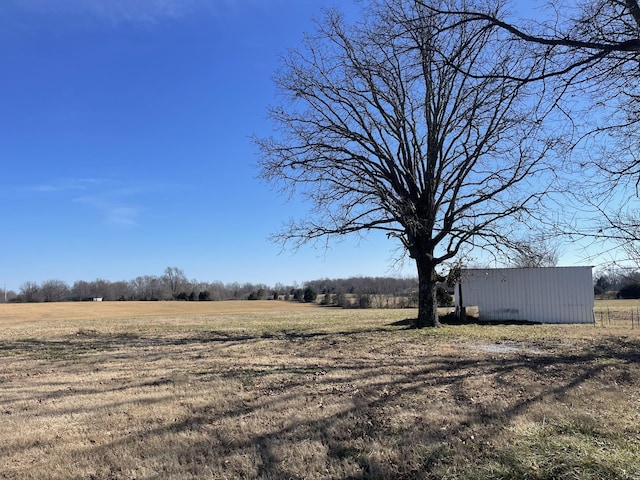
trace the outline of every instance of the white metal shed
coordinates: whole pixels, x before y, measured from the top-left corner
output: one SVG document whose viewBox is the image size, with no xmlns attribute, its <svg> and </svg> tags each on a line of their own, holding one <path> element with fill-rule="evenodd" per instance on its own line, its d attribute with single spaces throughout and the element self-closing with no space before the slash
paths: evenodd
<svg viewBox="0 0 640 480">
<path fill-rule="evenodd" d="M 594 298 L 592 276 L 592 267 L 551 267 L 543 268 L 462 269 L 460 279 L 455 288 L 455 307 L 477 306 L 479 310 L 479 321 L 525 321 L 545 323 L 594 323 Z"/>
</svg>

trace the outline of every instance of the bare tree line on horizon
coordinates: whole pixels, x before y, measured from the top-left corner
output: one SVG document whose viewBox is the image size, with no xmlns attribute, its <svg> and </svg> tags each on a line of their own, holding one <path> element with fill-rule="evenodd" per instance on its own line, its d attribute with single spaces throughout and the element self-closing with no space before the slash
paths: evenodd
<svg viewBox="0 0 640 480">
<path fill-rule="evenodd" d="M 63 280 L 53 279 L 41 282 L 27 281 L 22 284 L 18 292 L 4 289 L 0 295 L 0 302 L 22 303 L 45 302 L 84 301 L 100 298 L 105 301 L 208 301 L 260 299 L 297 300 L 304 301 L 304 289 L 309 289 L 316 294 L 325 295 L 347 294 L 356 295 L 408 295 L 417 290 L 417 278 L 407 278 L 354 276 L 342 279 L 321 279 L 287 285 L 280 283 L 269 285 L 263 283 L 239 282 L 224 283 L 220 281 L 201 281 L 188 278 L 182 269 L 175 267 L 167 267 L 161 275 L 142 275 L 128 281 L 112 281 L 98 278 L 92 281 L 79 280 L 70 285 Z"/>
</svg>

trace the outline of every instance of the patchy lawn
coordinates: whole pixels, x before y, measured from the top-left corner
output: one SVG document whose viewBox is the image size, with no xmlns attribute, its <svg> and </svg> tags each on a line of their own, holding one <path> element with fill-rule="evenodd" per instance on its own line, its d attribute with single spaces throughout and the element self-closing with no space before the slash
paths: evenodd
<svg viewBox="0 0 640 480">
<path fill-rule="evenodd" d="M 278 310 L 271 301 L 266 309 L 241 309 L 238 302 L 233 310 L 191 311 L 138 306 L 101 316 L 57 313 L 52 319 L 40 310 L 25 317 L 0 312 L 0 479 L 135 479 L 140 480 L 238 478 L 291 479 L 640 479 L 640 330 L 625 326 L 467 325 L 420 331 L 408 328 L 402 320 L 415 315 L 413 310 L 340 310 L 308 306 Z"/>
</svg>

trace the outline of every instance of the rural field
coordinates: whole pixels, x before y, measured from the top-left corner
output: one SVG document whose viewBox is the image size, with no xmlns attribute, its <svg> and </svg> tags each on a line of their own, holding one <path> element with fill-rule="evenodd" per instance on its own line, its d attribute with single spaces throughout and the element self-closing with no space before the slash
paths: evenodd
<svg viewBox="0 0 640 480">
<path fill-rule="evenodd" d="M 640 308 L 640 301 L 596 302 L 596 325 L 447 325 L 438 329 L 414 330 L 405 320 L 416 315 L 415 310 L 345 310 L 279 301 L 231 302 L 105 302 L 42 304 L 0 304 L 0 479 L 170 480 L 176 479 L 640 479 L 640 327 L 627 314 Z"/>
</svg>

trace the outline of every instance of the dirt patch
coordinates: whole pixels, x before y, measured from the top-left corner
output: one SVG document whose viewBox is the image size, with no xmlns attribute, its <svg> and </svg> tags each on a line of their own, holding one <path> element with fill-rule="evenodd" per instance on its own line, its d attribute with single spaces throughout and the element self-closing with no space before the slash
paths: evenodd
<svg viewBox="0 0 640 480">
<path fill-rule="evenodd" d="M 539 355 L 543 353 L 539 350 L 526 345 L 504 344 L 497 343 L 489 344 L 485 343 L 483 344 L 472 343 L 464 345 L 464 347 L 472 349 L 479 350 L 489 353 L 500 353 L 504 354 L 523 353 L 535 355 Z"/>
</svg>

